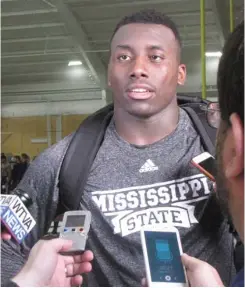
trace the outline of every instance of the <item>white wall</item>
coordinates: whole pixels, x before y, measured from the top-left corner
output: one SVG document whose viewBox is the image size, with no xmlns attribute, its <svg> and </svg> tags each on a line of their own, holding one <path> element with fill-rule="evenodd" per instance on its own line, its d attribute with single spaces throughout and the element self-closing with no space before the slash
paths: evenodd
<svg viewBox="0 0 245 288">
<path fill-rule="evenodd" d="M 3 86 L 1 91 L 2 95 L 2 103 L 32 102 L 41 101 L 49 101 L 70 100 L 74 100 L 101 99 L 103 95 L 101 89 L 97 86 L 90 82 L 86 78 L 82 80 L 84 81 L 78 80 L 63 82 L 44 83 L 28 84 L 13 85 Z"/>
<path fill-rule="evenodd" d="M 1 116 L 4 117 L 14 117 L 35 116 L 50 115 L 73 114 L 90 114 L 98 110 L 106 105 L 106 101 L 101 99 L 102 100 L 91 100 L 69 101 L 50 102 L 28 103 L 16 103 L 6 104 L 2 105 Z"/>
<path fill-rule="evenodd" d="M 10 117 L 33 116 L 51 115 L 72 114 L 88 114 L 92 113 L 106 105 L 106 96 L 104 91 L 89 82 L 84 83 L 84 88 L 82 81 L 75 81 L 67 83 L 44 83 L 23 85 L 2 86 L 2 117 Z"/>
</svg>

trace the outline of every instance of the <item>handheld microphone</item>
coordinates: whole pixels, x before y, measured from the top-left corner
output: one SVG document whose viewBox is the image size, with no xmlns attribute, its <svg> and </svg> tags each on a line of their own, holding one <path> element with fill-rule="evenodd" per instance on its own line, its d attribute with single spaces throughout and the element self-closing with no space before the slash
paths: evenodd
<svg viewBox="0 0 245 288">
<path fill-rule="evenodd" d="M 19 244 L 22 243 L 25 238 L 36 224 L 36 222 L 30 213 L 27 208 L 32 204 L 32 201 L 28 194 L 17 191 L 16 194 L 0 195 L 0 214 L 2 224 Z"/>
</svg>

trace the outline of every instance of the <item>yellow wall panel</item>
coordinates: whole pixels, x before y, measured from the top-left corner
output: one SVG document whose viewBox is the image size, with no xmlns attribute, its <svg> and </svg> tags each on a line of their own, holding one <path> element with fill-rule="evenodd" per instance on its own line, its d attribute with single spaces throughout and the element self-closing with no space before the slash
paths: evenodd
<svg viewBox="0 0 245 288">
<path fill-rule="evenodd" d="M 76 131 L 76 130 L 79 126 L 88 116 L 89 115 L 62 115 L 62 137 L 64 137 Z"/>
<path fill-rule="evenodd" d="M 1 152 L 8 154 L 19 155 L 22 153 L 27 153 L 31 158 L 38 155 L 48 147 L 48 143 L 31 143 L 31 138 L 47 138 L 47 116 L 38 116 L 36 117 L 30 117 L 2 118 L 1 121 Z M 61 124 L 62 130 L 61 132 L 62 138 L 68 135 L 76 130 L 82 122 L 89 115 L 62 115 L 61 120 Z M 51 127 L 51 144 L 56 144 L 56 121 L 58 116 L 54 115 L 50 117 Z"/>
<path fill-rule="evenodd" d="M 22 153 L 26 153 L 32 157 L 37 155 L 45 149 L 47 148 L 47 143 L 31 143 L 32 138 L 47 138 L 46 117 L 44 116 L 39 116 L 37 117 L 28 117 L 6 118 L 2 118 L 1 122 L 2 130 L 1 128 L 2 134 L 2 138 L 1 143 L 2 147 L 2 152 L 7 153 L 17 154 L 18 155 Z"/>
<path fill-rule="evenodd" d="M 51 143 L 52 145 L 56 143 L 56 116 L 51 116 Z"/>
</svg>

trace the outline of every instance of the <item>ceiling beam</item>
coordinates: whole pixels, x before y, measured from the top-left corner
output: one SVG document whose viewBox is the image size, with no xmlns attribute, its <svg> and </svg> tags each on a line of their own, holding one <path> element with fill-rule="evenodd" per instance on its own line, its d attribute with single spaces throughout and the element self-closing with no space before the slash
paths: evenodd
<svg viewBox="0 0 245 288">
<path fill-rule="evenodd" d="M 136 0 L 138 1 L 124 2 L 117 2 L 113 1 L 113 3 L 104 3 L 100 4 L 101 2 L 89 1 L 88 4 L 84 5 L 82 5 L 81 1 L 76 3 L 72 4 L 72 7 L 76 8 L 80 7 L 85 9 L 88 8 L 94 8 L 99 9 L 97 8 L 122 7 L 126 7 L 141 6 L 146 5 L 163 4 L 178 3 L 183 2 L 181 3 L 188 2 L 190 1 L 188 0 L 152 0 L 148 1 L 144 0 Z"/>
<path fill-rule="evenodd" d="M 18 30 L 35 29 L 49 28 L 56 27 L 60 27 L 64 26 L 64 23 L 42 23 L 38 24 L 30 24 L 26 25 L 10 26 L 2 26 L 1 29 L 3 31 Z"/>
<path fill-rule="evenodd" d="M 37 76 L 52 75 L 61 75 L 65 77 L 65 71 L 51 71 L 39 72 L 35 72 L 31 71 L 33 72 L 19 73 L 7 73 L 9 74 L 5 73 L 6 74 L 2 75 L 2 79 L 8 78 L 11 77 L 19 77 L 24 76 L 33 77 Z"/>
<path fill-rule="evenodd" d="M 49 61 L 43 61 L 29 62 L 25 62 L 15 63 L 17 62 L 9 63 L 3 63 L 2 61 L 1 66 L 2 68 L 5 67 L 20 67 L 33 66 L 38 65 L 38 66 L 42 65 L 46 65 L 61 64 L 66 64 L 67 66 L 67 60 L 63 59 L 65 60 Z M 3 72 L 4 69 L 2 69 Z"/>
<path fill-rule="evenodd" d="M 213 0 L 215 1 L 211 1 L 212 5 L 212 7 L 215 17 L 216 25 L 219 32 L 220 37 L 219 38 L 221 46 L 222 47 L 223 47 L 225 40 L 226 39 L 227 39 L 229 32 L 228 8 L 226 4 L 227 1 Z"/>
<path fill-rule="evenodd" d="M 99 84 L 103 90 L 106 86 L 106 77 L 107 73 L 106 69 L 98 55 L 96 53 L 92 53 L 88 54 L 85 50 L 92 50 L 90 46 L 85 32 L 73 14 L 62 0 L 57 0 L 55 3 L 57 9 L 61 17 L 65 23 L 67 29 L 79 46 L 79 52 L 82 54 L 83 58 L 87 65 L 91 73 L 94 78 Z"/>
<path fill-rule="evenodd" d="M 11 12 L 3 12 L 1 13 L 1 17 L 19 16 L 31 15 L 42 14 L 57 12 L 57 9 L 55 8 L 52 8 L 48 9 L 42 9 L 34 10 L 30 10 Z"/>
<path fill-rule="evenodd" d="M 1 43 L 4 44 L 19 43 L 28 42 L 45 41 L 56 40 L 54 41 L 61 40 L 66 40 L 71 39 L 72 41 L 72 37 L 68 35 L 63 35 L 65 36 L 56 36 L 38 37 L 28 38 L 10 39 L 2 40 Z"/>
<path fill-rule="evenodd" d="M 44 56 L 47 55 L 79 55 L 79 51 L 72 51 L 69 49 L 55 49 L 51 50 L 47 50 L 45 51 L 41 50 L 31 51 L 17 52 L 3 53 L 1 56 L 2 59 L 26 57 Z"/>
</svg>

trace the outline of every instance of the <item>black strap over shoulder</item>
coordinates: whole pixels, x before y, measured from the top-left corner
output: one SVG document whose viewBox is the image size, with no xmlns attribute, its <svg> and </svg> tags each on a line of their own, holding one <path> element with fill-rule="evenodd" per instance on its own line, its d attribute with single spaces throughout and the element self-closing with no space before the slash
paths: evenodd
<svg viewBox="0 0 245 288">
<path fill-rule="evenodd" d="M 207 120 L 202 118 L 206 118 L 205 113 L 206 112 L 201 111 L 199 112 L 199 116 L 196 110 L 202 110 L 196 107 L 183 107 L 183 108 L 188 114 L 191 119 L 196 130 L 200 136 L 201 138 L 202 143 L 206 151 L 207 151 L 212 155 L 214 155 L 215 151 L 214 151 L 215 146 L 214 146 L 216 134 L 216 129 L 208 125 Z"/>
<path fill-rule="evenodd" d="M 197 131 L 201 138 L 202 144 L 203 145 L 205 150 L 209 152 L 210 154 L 214 155 L 215 151 L 216 129 L 212 127 L 208 124 L 206 116 L 206 112 L 201 109 L 201 105 L 207 105 L 211 102 L 210 101 L 201 99 L 198 97 L 189 96 L 185 95 L 178 95 L 178 102 L 179 106 L 187 112 L 196 130 Z"/>
<path fill-rule="evenodd" d="M 104 132 L 111 119 L 113 111 L 113 104 L 103 108 L 87 118 L 80 126 L 76 132 L 69 146 L 62 164 L 59 177 L 59 187 L 60 199 L 58 207 L 57 215 L 64 213 L 65 211 L 78 210 L 81 197 L 81 187 L 84 187 L 87 180 L 90 169 L 98 151 L 98 147 L 100 147 L 104 137 Z"/>
</svg>

